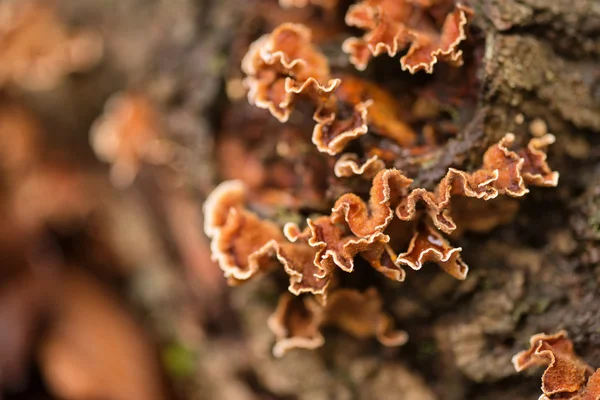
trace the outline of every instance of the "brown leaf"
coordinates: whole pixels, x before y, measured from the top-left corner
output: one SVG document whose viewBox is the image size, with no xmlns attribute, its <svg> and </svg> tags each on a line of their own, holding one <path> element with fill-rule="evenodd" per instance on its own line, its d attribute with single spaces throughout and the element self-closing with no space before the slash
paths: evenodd
<svg viewBox="0 0 600 400">
<path fill-rule="evenodd" d="M 39 360 L 43 375 L 51 390 L 59 397 L 73 400 L 96 399 L 119 400 L 142 399 L 165 399 L 165 392 L 162 384 L 158 365 L 151 342 L 143 330 L 121 306 L 117 300 L 94 278 L 82 272 L 70 271 L 62 278 L 56 300 L 56 315 L 49 331 L 42 342 L 39 352 Z"/>
</svg>

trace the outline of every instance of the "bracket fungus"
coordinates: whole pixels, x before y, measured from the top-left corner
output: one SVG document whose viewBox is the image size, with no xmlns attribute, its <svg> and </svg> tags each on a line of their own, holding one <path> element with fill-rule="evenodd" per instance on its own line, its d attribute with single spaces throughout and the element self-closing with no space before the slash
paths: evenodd
<svg viewBox="0 0 600 400">
<path fill-rule="evenodd" d="M 356 154 L 346 153 L 341 156 L 336 162 L 334 166 L 334 172 L 336 176 L 340 178 L 356 176 L 362 176 L 366 178 L 372 178 L 381 170 L 385 167 L 385 163 L 376 156 L 378 155 L 374 155 L 365 160 L 361 160 Z"/>
<path fill-rule="evenodd" d="M 330 276 L 313 263 L 317 251 L 304 242 L 292 243 L 286 240 L 281 230 L 275 223 L 263 219 L 246 208 L 246 188 L 241 181 L 226 181 L 214 190 L 204 204 L 205 223 L 204 230 L 211 239 L 211 248 L 212 256 L 232 284 L 236 284 L 273 269 L 276 264 L 274 257 L 282 264 L 290 280 L 289 291 L 297 295 L 307 292 L 317 295 L 324 295 L 331 281 Z"/>
<path fill-rule="evenodd" d="M 0 61 L 0 87 L 10 84 L 30 90 L 45 90 L 54 88 L 64 76 L 74 72 L 87 71 L 99 61 L 103 53 L 103 42 L 99 34 L 88 30 L 69 29 L 61 22 L 53 8 L 45 2 L 33 0 L 11 0 L 0 3 Z"/>
<path fill-rule="evenodd" d="M 247 76 L 244 82 L 248 89 L 248 99 L 250 103 L 260 108 L 268 109 L 280 122 L 287 122 L 297 97 L 302 94 L 320 99 L 332 92 L 340 83 L 340 79 L 331 79 L 329 67 L 326 57 L 319 52 L 311 42 L 311 31 L 301 24 L 284 23 L 277 28 L 272 33 L 263 36 L 252 44 L 248 52 L 242 61 L 242 70 Z"/>
<path fill-rule="evenodd" d="M 462 66 L 462 52 L 458 47 L 461 42 L 466 39 L 465 27 L 473 11 L 458 2 L 455 6 L 453 1 L 395 0 L 364 0 L 351 6 L 346 15 L 346 24 L 368 31 L 362 38 L 348 38 L 343 44 L 343 50 L 350 55 L 350 61 L 357 69 L 362 70 L 366 68 L 371 57 L 387 53 L 391 58 L 407 48 L 407 52 L 400 60 L 402 69 L 414 73 L 421 70 L 432 73 L 434 65 L 441 60 L 455 66 Z M 437 15 L 446 15 L 442 20 Z"/>
<path fill-rule="evenodd" d="M 280 357 L 293 348 L 315 349 L 323 345 L 325 341 L 320 329 L 326 326 L 334 326 L 358 338 L 376 337 L 379 342 L 385 346 L 391 347 L 403 345 L 408 339 L 408 335 L 402 331 L 394 330 L 393 319 L 382 310 L 383 301 L 375 288 L 371 288 L 362 293 L 356 290 L 348 289 L 341 289 L 334 292 L 325 306 L 308 297 L 295 298 L 289 294 L 284 294 L 280 299 L 276 310 L 268 320 L 268 324 L 276 337 L 276 342 L 272 352 L 276 357 Z"/>
<path fill-rule="evenodd" d="M 547 164 L 546 149 L 555 139 L 549 134 L 531 139 L 525 147 L 517 150 L 515 134 L 508 133 L 484 152 L 479 167 L 472 157 L 468 169 L 459 158 L 441 166 L 440 177 L 425 185 L 418 175 L 419 165 L 435 164 L 444 150 L 442 141 L 449 136 L 460 142 L 459 126 L 442 119 L 440 105 L 419 114 L 413 111 L 420 95 L 426 93 L 428 104 L 439 104 L 435 89 L 426 88 L 410 98 L 395 95 L 394 89 L 350 74 L 333 72 L 325 55 L 311 40 L 311 32 L 305 25 L 285 23 L 252 43 L 242 62 L 249 103 L 270 113 L 282 126 L 267 124 L 240 106 L 237 112 L 243 122 L 225 121 L 229 147 L 239 153 L 247 149 L 252 165 L 271 159 L 266 148 L 255 145 L 261 140 L 269 143 L 278 157 L 298 153 L 304 154 L 290 163 L 284 174 L 294 186 L 276 184 L 266 166 L 257 179 L 238 173 L 232 181 L 230 167 L 225 168 L 228 178 L 210 194 L 204 206 L 206 235 L 211 239 L 212 254 L 232 286 L 268 273 L 288 276 L 289 284 L 268 324 L 277 338 L 273 354 L 280 357 L 291 348 L 317 348 L 325 343 L 320 327 L 332 324 L 359 338 L 376 337 L 383 345 L 401 345 L 407 334 L 393 330 L 393 317 L 382 312 L 383 300 L 375 287 L 363 292 L 353 289 L 347 274 L 374 270 L 393 281 L 403 282 L 406 278 L 405 268 L 420 271 L 427 263 L 435 263 L 455 279 L 466 279 L 469 268 L 461 257 L 462 247 L 454 247 L 444 235 L 471 230 L 482 233 L 510 220 L 517 213 L 514 199 L 528 194 L 530 186 L 554 187 L 559 177 Z M 471 10 L 452 1 L 364 0 L 350 7 L 346 21 L 369 31 L 363 39 L 348 39 L 343 47 L 360 42 L 364 49 L 354 55 L 353 65 L 363 70 L 369 58 L 387 50 L 391 56 L 408 47 L 408 52 L 402 59 L 403 69 L 431 71 L 438 59 L 460 66 L 462 53 L 456 46 L 465 38 L 465 26 Z M 289 202 L 273 201 L 273 193 L 282 190 L 293 197 L 304 191 L 320 196 L 322 201 L 292 208 Z M 313 190 L 314 179 L 303 180 L 288 177 L 305 174 L 308 169 L 320 175 L 318 191 Z M 477 206 L 466 222 L 464 214 L 474 201 L 492 206 Z M 282 2 L 286 5 L 303 6 L 309 2 Z M 307 162 L 309 156 L 325 162 Z M 444 94 L 452 83 L 444 82 Z M 244 131 L 244 135 L 234 135 L 230 131 Z M 312 123 L 306 116 L 312 112 Z M 507 215 L 496 215 L 494 209 Z"/>
<path fill-rule="evenodd" d="M 574 352 L 572 342 L 564 330 L 557 333 L 548 335 L 543 333 L 533 335 L 530 339 L 530 348 L 515 355 L 512 360 L 515 369 L 519 372 L 534 366 L 548 366 L 542 376 L 542 393 L 540 400 L 560 399 L 569 400 L 600 400 L 600 369 L 595 370 L 591 367 Z"/>
<path fill-rule="evenodd" d="M 358 79 L 348 77 L 342 86 L 342 79 L 332 77 L 327 59 L 311 42 L 311 31 L 302 24 L 285 23 L 281 25 L 270 34 L 264 35 L 253 43 L 242 61 L 242 70 L 247 76 L 243 82 L 248 89 L 248 101 L 259 108 L 267 109 L 279 122 L 287 122 L 298 100 L 302 98 L 313 104 L 315 109 L 313 117 L 316 124 L 313 131 L 312 141 L 319 151 L 332 155 L 340 154 L 350 142 L 366 134 L 368 119 L 377 129 L 379 121 L 386 120 L 383 131 L 401 138 L 400 143 L 414 142 L 414 136 L 408 127 L 398 120 L 382 117 L 393 113 L 389 109 L 394 99 L 383 91 Z M 366 96 L 372 97 L 379 101 L 374 105 L 373 99 L 361 100 Z M 368 115 L 373 106 L 372 116 Z"/>
</svg>

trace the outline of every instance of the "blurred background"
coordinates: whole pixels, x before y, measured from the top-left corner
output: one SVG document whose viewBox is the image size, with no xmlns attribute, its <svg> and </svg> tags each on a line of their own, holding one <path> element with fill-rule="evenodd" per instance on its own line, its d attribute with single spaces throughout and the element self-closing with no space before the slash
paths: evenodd
<svg viewBox="0 0 600 400">
<path fill-rule="evenodd" d="M 201 204 L 214 181 L 213 145 L 214 111 L 223 87 L 222 69 L 236 11 L 227 1 L 205 4 L 211 11 L 205 14 L 203 2 L 188 1 L 4 0 L 0 2 L 0 275 L 0 399 L 130 399 L 254 398 L 235 394 L 211 394 L 211 387 L 219 387 L 230 376 L 244 371 L 226 364 L 239 346 L 224 346 L 227 353 L 215 358 L 207 338 L 208 332 L 224 333 L 221 340 L 234 343 L 238 332 L 224 292 L 225 282 L 218 268 L 211 262 L 207 241 L 202 232 Z M 199 364 L 200 352 L 206 353 L 206 369 Z"/>
</svg>

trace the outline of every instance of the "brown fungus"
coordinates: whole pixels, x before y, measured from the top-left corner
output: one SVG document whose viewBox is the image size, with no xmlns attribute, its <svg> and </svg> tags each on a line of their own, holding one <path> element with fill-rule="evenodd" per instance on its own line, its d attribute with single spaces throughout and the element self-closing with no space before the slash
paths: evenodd
<svg viewBox="0 0 600 400">
<path fill-rule="evenodd" d="M 427 2 L 419 2 L 408 0 L 364 0 L 350 7 L 346 16 L 346 24 L 368 31 L 362 38 L 348 38 L 343 45 L 343 50 L 350 55 L 350 62 L 359 70 L 365 70 L 371 57 L 387 53 L 391 58 L 408 47 L 407 53 L 400 60 L 402 69 L 414 73 L 421 70 L 432 73 L 434 64 L 441 60 L 455 66 L 462 65 L 462 51 L 457 48 L 466 37 L 465 28 L 472 11 L 459 3 L 452 7 L 453 1 Z M 448 9 L 444 21 L 435 21 L 432 15 L 433 8 L 441 8 Z"/>
<path fill-rule="evenodd" d="M 364 135 L 368 132 L 368 109 L 374 103 L 370 100 L 359 103 L 353 106 L 349 117 L 343 118 L 337 113 L 323 106 L 315 112 L 314 118 L 317 123 L 313 132 L 312 140 L 319 151 L 332 155 L 336 155 L 343 151 L 347 144 L 356 139 Z"/>
<path fill-rule="evenodd" d="M 404 176 L 400 171 L 393 169 L 386 169 L 379 172 L 372 181 L 369 200 L 367 204 L 358 196 L 352 193 L 346 194 L 340 197 L 336 202 L 332 211 L 332 219 L 339 222 L 344 221 L 347 223 L 351 231 L 357 236 L 362 237 L 366 237 L 383 232 L 392 220 L 394 215 L 393 210 L 396 201 L 406 195 L 413 180 Z"/>
<path fill-rule="evenodd" d="M 422 200 L 428 215 L 436 228 L 446 233 L 453 232 L 455 225 L 451 217 L 451 196 L 462 196 L 487 200 L 502 194 L 520 196 L 528 192 L 525 183 L 556 183 L 557 175 L 549 170 L 545 162 L 545 154 L 535 145 L 531 145 L 522 153 L 528 158 L 529 174 L 525 177 L 521 172 L 526 159 L 508 149 L 515 137 L 508 135 L 484 154 L 483 166 L 472 174 L 451 168 L 434 193 L 421 188 L 411 189 L 412 181 L 396 169 L 382 169 L 373 180 L 368 204 L 353 192 L 343 195 L 336 202 L 330 215 L 307 220 L 307 228 L 302 231 L 294 224 L 287 224 L 282 232 L 277 224 L 261 218 L 246 209 L 246 187 L 239 181 L 224 182 L 211 195 L 205 205 L 205 231 L 212 239 L 212 253 L 227 276 L 235 282 L 247 279 L 273 267 L 273 256 L 277 257 L 290 277 L 290 292 L 295 294 L 308 293 L 326 295 L 335 267 L 349 273 L 354 270 L 355 259 L 358 254 L 380 272 L 391 279 L 402 281 L 405 275 L 400 266 L 405 265 L 417 270 L 428 262 L 436 262 L 447 272 L 458 279 L 465 279 L 468 269 L 460 257 L 461 248 L 453 248 L 417 209 L 417 203 Z M 416 221 L 416 227 L 407 249 L 398 255 L 388 246 L 390 235 L 396 235 L 396 230 L 386 231 L 395 215 L 402 221 Z M 547 176 L 543 182 L 537 178 L 539 176 Z"/>
<path fill-rule="evenodd" d="M 334 292 L 331 296 L 324 311 L 323 325 L 335 326 L 355 337 L 363 339 L 374 336 L 382 344 L 389 347 L 400 346 L 406 343 L 408 339 L 406 332 L 394 329 L 393 319 L 382 310 L 383 301 L 375 288 L 369 288 L 363 293 L 349 289 L 341 289 Z"/>
<path fill-rule="evenodd" d="M 375 288 L 370 288 L 363 293 L 350 289 L 341 289 L 334 292 L 325 306 L 321 305 L 311 297 L 294 297 L 287 293 L 282 294 L 276 310 L 268 321 L 268 325 L 276 337 L 276 342 L 272 353 L 277 357 L 283 356 L 286 352 L 295 348 L 314 349 L 323 345 L 325 340 L 320 331 L 323 326 L 333 326 L 359 339 L 374 337 L 385 346 L 393 347 L 402 345 L 406 343 L 408 336 L 404 331 L 399 331 L 394 329 L 393 319 L 382 310 L 383 301 Z"/>
<path fill-rule="evenodd" d="M 289 291 L 294 294 L 309 293 L 324 296 L 331 282 L 331 274 L 321 269 L 314 263 L 316 251 L 305 242 L 292 243 L 285 238 L 279 226 L 272 222 L 261 218 L 246 208 L 247 187 L 240 181 L 226 181 L 219 185 L 210 195 L 204 205 L 205 224 L 204 231 L 211 239 L 211 247 L 212 257 L 218 264 L 231 284 L 236 284 L 268 271 L 277 266 L 277 261 L 282 264 L 290 279 Z"/>
<path fill-rule="evenodd" d="M 358 196 L 351 193 L 341 196 L 336 202 L 333 208 L 332 217 L 337 222 L 345 220 L 354 234 L 360 237 L 365 237 L 384 230 L 392 220 L 394 211 L 400 220 L 407 221 L 413 220 L 417 213 L 417 203 L 423 202 L 429 215 L 437 228 L 446 233 L 450 233 L 455 230 L 456 226 L 450 214 L 452 196 L 463 196 L 486 200 L 496 198 L 500 193 L 519 198 L 528 192 L 526 184 L 542 186 L 556 186 L 558 182 L 558 173 L 550 170 L 545 160 L 546 156 L 538 142 L 546 143 L 553 142 L 553 136 L 549 135 L 540 139 L 534 138 L 526 149 L 519 153 L 509 150 L 515 139 L 513 134 L 508 134 L 498 143 L 490 147 L 484 155 L 482 168 L 470 173 L 451 168 L 433 192 L 422 188 L 409 189 L 413 182 L 400 171 L 393 169 L 381 170 L 373 180 L 369 200 L 367 204 Z"/>
<path fill-rule="evenodd" d="M 409 147 L 415 145 L 417 141 L 417 136 L 410 126 L 399 117 L 401 106 L 391 94 L 382 88 L 370 82 L 348 75 L 342 75 L 340 84 L 328 98 L 319 102 L 313 118 L 317 123 L 313 131 L 312 141 L 320 151 L 332 155 L 340 154 L 349 143 L 368 133 L 388 138 L 401 146 Z"/>
<path fill-rule="evenodd" d="M 342 271 L 351 272 L 354 270 L 354 260 L 356 255 L 364 253 L 372 253 L 378 250 L 382 250 L 384 245 L 389 241 L 389 237 L 380 232 L 366 237 L 358 237 L 346 231 L 343 227 L 335 223 L 330 217 L 324 216 L 314 220 L 308 219 L 307 222 L 308 228 L 301 234 L 296 233 L 293 237 L 289 234 L 292 230 L 298 233 L 299 229 L 291 224 L 287 224 L 287 231 L 290 238 L 296 241 L 298 237 L 308 238 L 308 244 L 317 250 L 314 263 L 324 272 L 331 271 L 335 266 L 339 267 Z"/>
<path fill-rule="evenodd" d="M 204 207 L 205 222 L 204 227 L 205 232 L 211 239 L 211 250 L 213 258 L 224 272 L 226 278 L 232 278 L 237 281 L 246 280 L 272 267 L 270 257 L 273 246 L 272 242 L 282 241 L 283 236 L 278 226 L 272 222 L 260 219 L 257 215 L 246 209 L 246 189 L 243 183 L 239 181 L 226 181 L 214 190 L 205 202 Z"/>
<path fill-rule="evenodd" d="M 439 232 L 427 223 L 421 223 L 417 227 L 411 240 L 407 251 L 397 256 L 395 263 L 398 265 L 406 265 L 415 270 L 420 270 L 425 263 L 431 262 L 435 262 L 447 273 L 457 279 L 462 280 L 466 279 L 468 271 L 468 267 L 462 260 L 460 256 L 461 248 L 453 248 Z"/>
<path fill-rule="evenodd" d="M 338 178 L 357 176 L 361 176 L 367 179 L 371 179 L 381 170 L 385 168 L 385 164 L 376 154 L 366 159 L 362 159 L 355 154 L 349 153 L 345 153 L 337 160 L 334 166 L 334 173 Z"/>
<path fill-rule="evenodd" d="M 554 399 L 575 400 L 600 400 L 600 370 L 595 372 L 591 367 L 574 352 L 572 343 L 565 331 L 561 331 L 557 333 L 549 335 L 541 333 L 532 336 L 530 340 L 530 348 L 515 355 L 512 360 L 515 369 L 519 372 L 534 366 L 548 366 L 542 376 L 542 388 L 543 394 L 539 399 L 544 400 Z"/>
<path fill-rule="evenodd" d="M 315 262 L 318 256 L 313 248 L 303 243 L 298 244 L 278 243 L 274 248 L 277 258 L 284 268 L 289 277 L 289 284 L 288 291 L 295 295 L 299 295 L 303 293 L 310 293 L 318 296 L 319 302 L 326 302 L 328 294 L 333 278 L 333 272 L 331 268 L 324 268 Z"/>
<path fill-rule="evenodd" d="M 368 100 L 371 102 L 366 119 L 369 127 L 369 132 L 378 136 L 388 138 L 403 147 L 410 147 L 415 146 L 418 140 L 417 134 L 408 124 L 404 119 L 408 117 L 399 101 L 385 88 L 373 83 L 348 74 L 344 74 L 340 76 L 341 82 L 335 93 L 335 98 L 342 107 L 349 108 L 350 105 L 355 105 Z"/>
<path fill-rule="evenodd" d="M 582 396 L 581 400 L 600 400 L 600 369 L 597 369 L 593 375 L 588 379 L 585 390 Z"/>
<path fill-rule="evenodd" d="M 250 103 L 260 108 L 266 109 L 282 123 L 288 120 L 298 95 L 302 94 L 318 98 L 326 97 L 330 93 L 340 84 L 339 79 L 331 79 L 327 58 L 319 52 L 311 42 L 311 31 L 302 24 L 285 23 L 276 28 L 271 34 L 264 35 L 252 44 L 248 52 L 242 61 L 242 70 L 248 76 L 244 81 L 248 91 L 248 99 Z"/>
<path fill-rule="evenodd" d="M 387 169 L 379 171 L 373 180 L 368 203 L 354 193 L 343 194 L 335 203 L 331 215 L 307 220 L 308 227 L 301 235 L 309 238 L 307 243 L 319 250 L 314 263 L 324 270 L 330 270 L 332 264 L 347 272 L 353 272 L 355 256 L 359 254 L 377 270 L 394 280 L 402 281 L 405 275 L 400 266 L 405 265 L 417 270 L 426 262 L 435 262 L 448 273 L 458 279 L 465 279 L 468 269 L 460 257 L 461 248 L 452 248 L 437 230 L 448 233 L 455 230 L 456 226 L 451 216 L 452 196 L 491 200 L 504 193 L 516 198 L 527 193 L 526 184 L 557 184 L 558 174 L 550 171 L 545 161 L 545 154 L 536 146 L 530 145 L 523 151 L 524 157 L 533 158 L 535 162 L 528 161 L 530 172 L 526 177 L 521 173 L 526 159 L 508 148 L 514 142 L 514 136 L 509 134 L 497 144 L 490 147 L 483 158 L 483 166 L 472 174 L 451 168 L 434 193 L 422 188 L 409 189 L 413 182 L 399 170 Z M 416 229 L 406 251 L 396 256 L 387 244 L 396 232 L 387 230 L 395 215 L 402 221 L 416 221 Z M 427 222 L 417 206 L 421 200 L 425 205 L 425 210 L 436 229 Z M 472 226 L 495 226 L 501 219 L 490 221 L 484 214 L 485 220 L 479 225 L 472 222 Z M 392 257 L 392 263 L 383 261 L 386 257 Z M 543 180 L 533 177 L 546 176 Z M 297 226 L 294 231 L 299 232 Z"/>
<path fill-rule="evenodd" d="M 509 221 L 517 210 L 513 199 L 490 201 L 502 195 L 519 198 L 528 192 L 528 186 L 556 186 L 559 175 L 548 167 L 545 149 L 555 140 L 552 135 L 533 138 L 524 149 L 512 151 L 516 136 L 508 134 L 485 152 L 480 168 L 465 171 L 448 167 L 446 175 L 431 188 L 421 187 L 413 166 L 436 162 L 440 140 L 458 134 L 457 126 L 440 121 L 440 108 L 417 115 L 406 107 L 414 98 L 396 98 L 387 89 L 344 73 L 333 79 L 326 57 L 311 42 L 311 32 L 303 25 L 286 23 L 254 42 L 242 62 L 249 102 L 268 112 L 297 132 L 298 142 L 289 140 L 287 129 L 273 129 L 261 121 L 259 129 L 239 129 L 245 135 L 223 151 L 225 163 L 236 150 L 241 159 L 246 150 L 266 169 L 280 172 L 266 172 L 253 181 L 250 194 L 240 181 L 224 182 L 210 195 L 205 206 L 205 231 L 212 241 L 213 254 L 231 283 L 238 283 L 279 266 L 289 275 L 289 285 L 269 323 L 277 338 L 273 354 L 280 356 L 292 348 L 317 348 L 325 342 L 320 328 L 330 324 L 359 337 L 375 336 L 384 344 L 397 345 L 406 341 L 406 333 L 393 331 L 390 317 L 381 311 L 382 301 L 375 288 L 363 293 L 344 287 L 347 282 L 339 270 L 351 273 L 367 264 L 391 280 L 404 282 L 406 266 L 418 271 L 427 263 L 436 263 L 455 279 L 465 279 L 469 268 L 460 258 L 461 248 L 452 247 L 443 234 L 472 230 L 482 232 Z M 362 40 L 367 51 L 375 55 L 387 50 L 392 56 L 405 49 L 409 52 L 402 58 L 403 69 L 431 71 L 438 59 L 460 66 L 462 52 L 456 48 L 465 37 L 465 26 L 470 10 L 449 0 L 365 0 L 351 7 L 349 15 L 357 18 L 354 24 L 369 31 Z M 292 199 L 311 188 L 310 180 L 301 179 L 310 169 L 320 176 L 320 201 L 294 208 Z M 277 168 L 268 146 L 261 146 L 263 138 L 274 147 L 276 157 L 290 159 L 292 148 L 326 162 L 306 164 L 292 158 L 285 169 Z M 306 110 L 313 111 L 312 147 L 308 144 Z M 440 103 L 436 91 L 424 90 L 431 103 Z M 471 210 L 473 202 L 482 205 L 463 222 L 465 210 Z M 314 1 L 289 1 L 286 5 L 303 7 Z M 328 161 L 334 174 L 321 172 Z M 280 195 L 273 195 L 273 188 L 285 188 Z M 378 40 L 387 34 L 388 48 Z M 293 184 L 280 185 L 278 176 Z M 400 164 L 406 171 L 389 167 Z M 320 152 L 337 158 L 322 157 L 315 150 Z M 307 216 L 305 225 L 297 222 Z M 373 46 L 364 43 L 373 39 Z M 422 126 L 420 133 L 413 126 Z"/>
<path fill-rule="evenodd" d="M 268 320 L 268 326 L 274 334 L 276 338 L 276 342 L 273 348 L 273 355 L 276 357 L 281 357 L 294 348 L 315 349 L 322 346 L 326 342 L 319 329 L 322 322 L 322 308 L 312 297 L 304 297 L 300 298 L 292 296 L 288 293 L 283 293 L 280 298 L 278 305 L 275 311 Z"/>
<path fill-rule="evenodd" d="M 281 25 L 270 34 L 263 36 L 254 42 L 242 62 L 242 70 L 247 75 L 245 82 L 248 89 L 248 99 L 250 103 L 260 108 L 266 109 L 281 122 L 287 122 L 298 99 L 302 98 L 310 102 L 314 107 L 313 119 L 316 123 L 313 132 L 312 141 L 319 151 L 331 155 L 340 154 L 349 143 L 366 134 L 370 127 L 375 134 L 392 139 L 400 145 L 410 146 L 416 143 L 417 137 L 414 131 L 403 121 L 397 115 L 400 105 L 388 92 L 378 86 L 348 75 L 338 78 L 332 78 L 327 60 L 311 42 L 311 32 L 305 25 L 285 23 Z"/>
<path fill-rule="evenodd" d="M 545 161 L 546 156 L 539 146 L 530 144 L 521 154 L 508 149 L 514 142 L 515 138 L 513 134 L 508 134 L 484 153 L 482 168 L 470 173 L 451 168 L 446 175 L 440 182 L 433 193 L 424 189 L 415 189 L 401 201 L 396 209 L 396 215 L 402 220 L 412 220 L 417 213 L 417 203 L 421 201 L 425 203 L 427 211 L 437 228 L 446 233 L 450 233 L 455 230 L 456 226 L 450 215 L 451 196 L 463 196 L 486 200 L 494 199 L 499 195 L 507 195 L 513 197 L 520 197 L 530 192 L 526 185 L 543 186 L 556 186 L 558 182 L 558 172 L 552 172 Z M 542 143 L 552 142 L 554 137 L 547 134 Z M 541 139 L 534 138 L 531 142 L 536 142 Z"/>
</svg>

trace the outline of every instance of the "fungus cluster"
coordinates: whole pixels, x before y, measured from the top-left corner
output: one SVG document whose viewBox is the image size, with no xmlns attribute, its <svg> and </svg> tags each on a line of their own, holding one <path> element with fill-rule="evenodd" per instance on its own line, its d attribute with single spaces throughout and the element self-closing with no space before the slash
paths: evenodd
<svg viewBox="0 0 600 400">
<path fill-rule="evenodd" d="M 465 27 L 472 11 L 463 5 L 452 1 L 436 0 L 364 0 L 350 7 L 346 17 L 346 24 L 368 31 L 362 38 L 348 38 L 343 45 L 343 50 L 350 55 L 350 61 L 358 70 L 364 70 L 371 58 L 386 53 L 392 58 L 405 49 L 409 49 L 400 61 L 403 70 L 407 70 L 412 73 L 423 70 L 431 74 L 434 64 L 441 60 L 456 66 L 462 65 L 462 51 L 458 49 L 459 44 L 466 38 Z"/>
<path fill-rule="evenodd" d="M 560 399 L 565 400 L 600 400 L 600 368 L 596 371 L 577 355 L 573 349 L 573 344 L 564 330 L 557 333 L 549 335 L 541 333 L 532 336 L 530 340 L 530 348 L 515 355 L 512 361 L 515 368 L 518 372 L 537 366 L 547 366 L 542 376 L 542 393 L 540 400 Z"/>
<path fill-rule="evenodd" d="M 264 274 L 283 270 L 287 275 L 289 292 L 282 296 L 269 324 L 277 339 L 273 354 L 280 356 L 293 347 L 316 348 L 325 342 L 319 328 L 332 324 L 358 337 L 375 336 L 384 346 L 402 345 L 407 334 L 394 330 L 391 317 L 385 313 L 382 299 L 374 288 L 363 292 L 342 286 L 340 275 L 368 265 L 393 281 L 404 282 L 407 267 L 417 271 L 428 263 L 437 263 L 448 275 L 465 280 L 469 268 L 460 257 L 461 248 L 452 246 L 445 235 L 468 230 L 486 231 L 508 220 L 482 207 L 462 227 L 456 209 L 468 209 L 473 202 L 490 202 L 514 216 L 513 203 L 503 203 L 499 196 L 519 198 L 528 193 L 530 186 L 556 187 L 559 175 L 547 166 L 545 149 L 555 141 L 551 134 L 534 138 L 521 148 L 515 146 L 516 136 L 509 133 L 486 150 L 478 166 L 463 170 L 451 167 L 433 186 L 425 187 L 407 171 L 398 168 L 398 160 L 409 160 L 415 167 L 434 162 L 441 149 L 440 138 L 452 130 L 442 124 L 416 122 L 419 117 L 407 116 L 401 100 L 385 87 L 347 73 L 333 74 L 326 57 L 311 40 L 311 32 L 305 25 L 285 23 L 254 41 L 242 62 L 249 103 L 268 112 L 284 125 L 263 130 L 262 136 L 276 142 L 275 151 L 283 159 L 294 159 L 292 165 L 259 174 L 262 178 L 248 179 L 244 172 L 234 173 L 216 188 L 204 204 L 205 232 L 211 239 L 211 252 L 232 286 Z M 408 47 L 401 66 L 413 73 L 422 69 L 430 74 L 436 61 L 443 60 L 456 67 L 462 64 L 458 44 L 465 38 L 465 26 L 471 10 L 453 2 L 365 0 L 351 7 L 345 22 L 369 30 L 363 39 L 348 38 L 343 50 L 352 49 L 352 64 L 363 70 L 370 57 L 386 51 L 392 56 Z M 321 202 L 285 202 L 288 188 L 278 183 L 285 182 L 302 196 L 321 196 Z M 299 177 L 308 168 L 327 178 L 321 181 Z M 435 118 L 440 114 L 431 107 L 420 113 Z M 288 129 L 299 132 L 290 146 Z M 238 139 L 228 143 L 243 155 Z M 273 212 L 273 206 L 288 207 L 288 213 Z M 247 122 L 271 126 L 261 117 Z M 312 113 L 312 122 L 307 124 L 306 112 Z M 313 131 L 309 140 L 304 133 Z M 291 147 L 301 149 L 297 155 Z"/>
<path fill-rule="evenodd" d="M 404 344 L 408 338 L 407 334 L 402 331 L 395 330 L 392 318 L 382 311 L 382 299 L 373 287 L 362 293 L 349 289 L 341 289 L 332 294 L 325 305 L 320 303 L 311 297 L 296 297 L 287 292 L 281 296 L 277 308 L 268 321 L 269 326 L 278 340 L 272 351 L 276 357 L 281 357 L 289 350 L 295 348 L 305 348 L 312 349 L 320 347 L 324 342 L 324 338 L 320 331 L 323 326 L 335 326 L 359 338 L 364 338 L 375 336 L 379 342 L 387 346 L 396 346 Z"/>
</svg>

